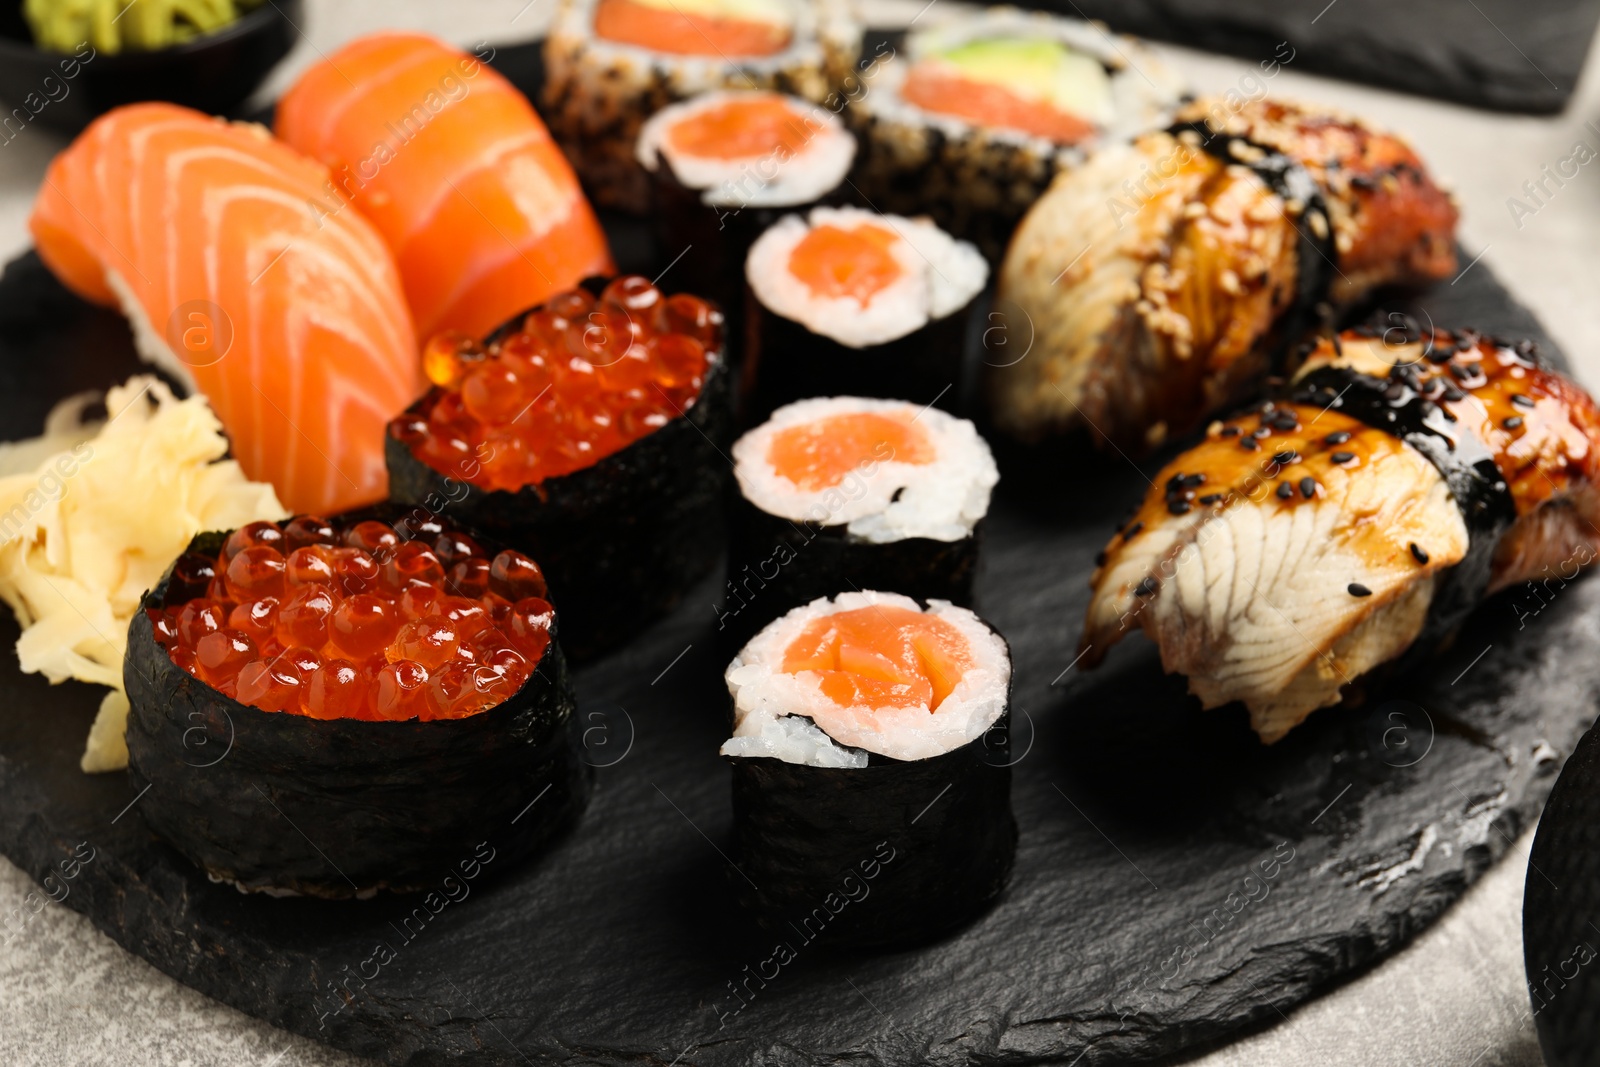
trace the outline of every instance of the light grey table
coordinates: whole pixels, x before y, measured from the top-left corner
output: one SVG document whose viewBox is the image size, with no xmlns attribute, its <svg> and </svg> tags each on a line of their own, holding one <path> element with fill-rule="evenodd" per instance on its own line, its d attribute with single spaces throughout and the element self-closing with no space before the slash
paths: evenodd
<svg viewBox="0 0 1600 1067">
<path fill-rule="evenodd" d="M 1265 82 L 1270 92 L 1337 104 L 1409 135 L 1435 173 L 1454 187 L 1463 211 L 1462 240 L 1509 288 L 1536 312 L 1590 386 L 1600 384 L 1600 302 L 1590 288 L 1600 269 L 1600 159 L 1558 185 L 1543 178 L 1581 144 L 1600 154 L 1600 82 L 1593 53 L 1568 112 L 1552 119 L 1498 115 L 1300 74 L 1291 63 Z M 1541 1062 L 1522 975 L 1520 912 L 1530 833 L 1434 926 L 1392 959 L 1333 993 L 1289 1013 L 1279 1024 L 1196 1061 L 1196 1067 L 1253 1067 L 1292 1063 L 1355 1067 L 1537 1067 Z M 0 954 L 0 1063 L 52 1067 L 228 1064 L 243 1067 L 340 1067 L 365 1063 L 241 1014 L 171 980 L 94 930 L 86 918 L 52 905 Z M 304 66 L 358 33 L 389 26 L 427 30 L 464 45 L 531 39 L 545 27 L 554 0 L 472 0 L 444 5 L 431 0 L 309 0 L 303 41 L 262 92 L 272 97 Z M 64 142 L 32 127 L 0 150 L 0 257 L 8 258 L 27 247 L 26 216 L 45 167 Z M 1252 60 L 1209 56 L 1163 46 L 1159 50 L 1202 91 L 1252 90 L 1262 72 Z M 32 883 L 17 868 L 0 859 L 0 912 L 19 906 Z M 875 21 L 909 20 L 927 0 L 873 0 Z M 1523 184 L 1543 180 L 1546 192 L 1531 197 Z M 1308 23 L 1323 5 L 1319 0 L 1306 6 Z M 1510 43 L 1518 27 L 1503 26 Z M 1462 17 L 1479 17 L 1465 4 Z M 1341 17 L 1336 6 L 1321 17 Z"/>
</svg>

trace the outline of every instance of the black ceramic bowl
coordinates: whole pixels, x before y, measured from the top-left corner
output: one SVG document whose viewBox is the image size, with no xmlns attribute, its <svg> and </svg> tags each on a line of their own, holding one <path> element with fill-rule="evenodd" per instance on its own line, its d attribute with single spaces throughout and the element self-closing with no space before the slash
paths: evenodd
<svg viewBox="0 0 1600 1067">
<path fill-rule="evenodd" d="M 153 100 L 169 101 L 214 114 L 226 114 L 243 103 L 293 45 L 301 15 L 301 0 L 270 0 L 224 29 L 166 49 L 146 52 L 96 53 L 86 47 L 79 56 L 49 52 L 36 47 L 18 2 L 0 4 L 0 118 L 0 143 L 8 142 L 34 123 L 69 134 L 77 132 L 102 113 L 123 104 Z"/>
</svg>

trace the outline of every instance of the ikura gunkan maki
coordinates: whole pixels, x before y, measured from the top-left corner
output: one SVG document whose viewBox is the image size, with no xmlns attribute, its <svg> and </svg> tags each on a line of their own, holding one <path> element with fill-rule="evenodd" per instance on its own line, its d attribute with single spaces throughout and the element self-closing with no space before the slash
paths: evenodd
<svg viewBox="0 0 1600 1067">
<path fill-rule="evenodd" d="M 747 256 L 748 312 L 745 415 L 753 421 L 783 403 L 809 396 L 836 394 L 842 391 L 954 407 L 960 398 L 963 355 L 972 308 L 988 277 L 987 264 L 972 244 L 954 239 L 927 219 L 913 219 L 850 208 L 815 207 L 807 216 L 788 215 L 759 237 Z"/>
<path fill-rule="evenodd" d="M 718 631 L 740 643 L 773 619 L 792 608 L 845 589 L 873 588 L 970 606 L 980 546 L 981 525 L 999 474 L 990 450 L 971 423 L 939 410 L 896 401 L 834 396 L 789 404 L 735 442 L 732 453 L 739 492 L 731 507 L 728 587 L 718 614 Z"/>
<path fill-rule="evenodd" d="M 465 526 L 537 558 L 561 612 L 564 646 L 576 657 L 602 652 L 671 607 L 712 564 L 719 550 L 720 504 L 727 468 L 722 454 L 731 435 L 731 393 L 723 346 L 723 320 L 715 305 L 687 293 L 666 297 L 644 277 L 626 276 L 562 294 L 497 332 L 484 344 L 455 334 L 435 338 L 425 348 L 424 363 L 434 388 L 390 424 L 386 454 L 393 500 L 449 514 Z"/>
<path fill-rule="evenodd" d="M 732 765 L 736 861 L 744 876 L 729 879 L 742 904 L 770 927 L 803 929 L 852 945 L 906 944 L 926 940 L 974 918 L 1003 891 L 1012 866 L 1018 830 L 1011 812 L 1007 728 L 1011 667 L 1006 641 L 970 611 L 935 599 L 925 607 L 908 597 L 876 592 L 851 592 L 796 608 L 766 627 L 735 657 L 725 674 L 734 705 L 733 733 L 720 750 Z M 879 876 L 870 894 L 838 910 L 827 903 L 842 875 L 871 859 Z"/>
<path fill-rule="evenodd" d="M 778 220 L 779 213 L 837 201 L 856 153 L 856 143 L 836 112 L 794 96 L 763 90 L 722 90 L 703 94 L 657 112 L 641 128 L 636 151 L 640 163 L 651 177 L 654 221 L 658 245 L 669 256 L 683 252 L 676 269 L 708 289 L 726 308 L 734 309 L 742 293 L 745 255 L 758 235 Z"/>
<path fill-rule="evenodd" d="M 130 775 L 144 793 L 139 809 L 149 825 L 214 878 L 251 890 L 342 898 L 431 885 L 463 848 L 482 840 L 512 858 L 528 855 L 574 824 L 587 800 L 591 771 L 580 759 L 572 691 L 539 566 L 518 551 L 485 549 L 474 537 L 429 518 L 392 524 L 370 514 L 333 522 L 310 516 L 199 536 L 150 593 L 130 627 L 124 677 L 131 708 L 127 731 Z M 315 827 L 315 846 L 297 828 Z"/>
</svg>

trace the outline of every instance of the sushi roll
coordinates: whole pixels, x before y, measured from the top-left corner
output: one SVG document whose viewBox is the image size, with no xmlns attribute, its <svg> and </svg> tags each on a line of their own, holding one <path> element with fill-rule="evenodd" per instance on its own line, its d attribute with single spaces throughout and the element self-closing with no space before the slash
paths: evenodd
<svg viewBox="0 0 1600 1067">
<path fill-rule="evenodd" d="M 1010 803 L 1010 771 L 1006 737 L 1011 667 L 1006 641 L 968 610 L 935 600 L 924 607 L 904 596 L 870 591 L 845 593 L 796 608 L 762 630 L 733 660 L 725 674 L 734 705 L 733 734 L 720 750 L 732 766 L 735 858 L 740 874 L 729 879 L 740 903 L 771 928 L 857 947 L 923 942 L 975 918 L 1002 893 L 1011 871 L 1018 834 Z"/>
<path fill-rule="evenodd" d="M 129 770 L 147 824 L 213 878 L 247 891 L 338 898 L 425 888 L 482 841 L 505 866 L 540 849 L 576 822 L 588 800 L 591 769 L 581 760 L 572 689 L 539 566 L 515 551 L 499 551 L 428 516 L 390 521 L 360 511 L 333 522 L 309 515 L 198 536 L 145 598 L 130 625 L 124 677 L 130 708 L 127 730 Z"/>
<path fill-rule="evenodd" d="M 643 277 L 627 276 L 564 293 L 480 343 L 450 333 L 434 338 L 423 354 L 432 389 L 390 424 L 387 449 L 392 499 L 438 512 L 539 560 L 562 612 L 564 646 L 575 658 L 597 655 L 673 607 L 692 583 L 709 570 L 720 552 L 721 509 L 732 429 L 730 371 L 724 354 L 722 317 L 713 305 L 687 293 L 666 297 Z"/>
<path fill-rule="evenodd" d="M 1465 330 L 1381 334 L 1367 327 L 1319 343 L 1283 398 L 1209 427 L 1204 440 L 1163 469 L 1134 519 L 1113 538 L 1094 574 L 1081 651 L 1090 667 L 1129 631 L 1140 628 L 1159 645 L 1164 669 L 1187 676 L 1190 690 L 1209 708 L 1239 700 L 1263 741 L 1275 742 L 1316 709 L 1339 702 L 1343 688 L 1416 645 L 1421 654 L 1449 635 L 1483 596 L 1527 580 L 1571 577 L 1600 550 L 1600 410 L 1582 389 L 1540 363 L 1531 344 L 1513 345 Z"/>
<path fill-rule="evenodd" d="M 761 418 L 778 406 L 799 398 L 843 392 L 956 408 L 961 396 L 965 343 L 974 306 L 988 279 L 987 263 L 972 245 L 955 239 L 925 219 L 884 215 L 855 208 L 816 207 L 807 216 L 788 215 L 756 239 L 745 262 L 748 295 L 743 408 L 748 422 Z"/>
<path fill-rule="evenodd" d="M 850 115 L 862 139 L 862 162 L 855 179 L 868 203 L 907 214 L 928 210 L 939 224 L 957 236 L 973 242 L 997 263 L 1018 221 L 1059 172 L 1081 162 L 1087 149 L 1164 125 L 1183 92 L 1180 80 L 1149 50 L 1133 38 L 1113 37 L 1096 24 L 1008 7 L 995 7 L 910 33 L 903 53 L 875 66 L 866 91 L 851 102 Z"/>
<path fill-rule="evenodd" d="M 642 123 L 665 106 L 717 88 L 773 89 L 823 104 L 844 85 L 852 84 L 862 33 L 845 0 L 564 0 L 545 45 L 546 79 L 542 106 L 553 133 L 598 204 L 642 214 L 649 205 L 649 183 L 634 150 Z"/>
<path fill-rule="evenodd" d="M 729 570 L 726 594 L 718 610 L 718 632 L 741 643 L 784 611 L 842 590 L 872 588 L 971 606 L 984 517 L 999 473 L 988 447 L 970 422 L 939 411 L 897 401 L 839 397 L 800 401 L 777 410 L 769 420 L 737 440 L 732 451 L 737 492 L 730 510 Z"/>
<path fill-rule="evenodd" d="M 650 176 L 653 192 L 652 218 L 663 260 L 674 260 L 675 277 L 689 278 L 727 309 L 736 310 L 742 302 L 744 260 L 753 241 L 786 211 L 803 210 L 823 202 L 836 202 L 855 157 L 856 142 L 835 112 L 797 97 L 764 90 L 717 90 L 665 108 L 643 124 L 636 148 L 639 163 Z"/>
<path fill-rule="evenodd" d="M 1427 283 L 1454 274 L 1456 208 L 1403 140 L 1336 111 L 1265 99 L 1235 105 L 1224 99 L 1198 101 L 1181 111 L 1173 128 L 1103 149 L 1084 165 L 1062 176 L 1024 218 L 1001 267 L 996 302 L 1008 344 L 1030 344 L 1026 358 L 985 359 L 989 412 L 997 428 L 1026 442 L 1075 431 L 1128 452 L 1150 450 L 1199 428 L 1210 415 L 1249 398 L 1269 372 L 1284 371 L 1305 332 L 1327 320 L 1331 308 L 1354 304 L 1379 285 Z"/>
</svg>

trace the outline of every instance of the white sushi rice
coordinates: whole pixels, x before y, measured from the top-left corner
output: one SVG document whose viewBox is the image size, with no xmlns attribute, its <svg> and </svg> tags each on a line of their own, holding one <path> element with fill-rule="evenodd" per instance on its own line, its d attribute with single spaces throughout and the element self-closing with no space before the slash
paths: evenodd
<svg viewBox="0 0 1600 1067">
<path fill-rule="evenodd" d="M 823 616 L 875 605 L 921 610 L 915 600 L 897 594 L 868 591 L 844 593 L 796 608 L 763 629 L 733 660 L 724 675 L 734 702 L 734 731 L 720 751 L 725 756 L 770 757 L 807 766 L 860 768 L 866 766 L 869 752 L 905 761 L 934 758 L 980 738 L 1005 712 L 1009 693 L 1011 666 L 1006 642 L 971 611 L 940 600 L 930 601 L 927 611 L 952 625 L 967 639 L 972 666 L 935 711 L 924 705 L 905 708 L 841 707 L 821 691 L 821 676 L 812 670 L 788 674 L 780 670 L 787 649 L 813 620 Z"/>
<path fill-rule="evenodd" d="M 887 543 L 913 537 L 952 542 L 969 537 L 988 509 L 991 493 L 1000 475 L 989 447 L 971 422 L 935 408 L 923 408 L 901 401 L 846 397 L 805 399 L 779 408 L 765 423 L 742 436 L 733 447 L 735 475 L 745 499 L 768 514 L 828 526 L 846 524 L 848 536 L 872 543 Z M 810 491 L 778 473 L 769 458 L 775 436 L 786 428 L 808 425 L 831 416 L 865 412 L 907 415 L 925 435 L 935 455 L 931 463 L 915 464 L 877 455 L 848 473 L 836 485 Z"/>
<path fill-rule="evenodd" d="M 895 340 L 964 308 L 982 290 L 988 279 L 988 264 L 974 245 L 954 238 L 927 219 L 885 215 L 851 207 L 817 207 L 805 218 L 790 214 L 771 227 L 754 242 L 746 260 L 746 280 L 764 308 L 849 347 L 862 348 Z M 789 264 L 795 249 L 813 228 L 828 224 L 849 230 L 870 223 L 892 231 L 897 237 L 890 250 L 902 270 L 901 276 L 871 297 L 864 307 L 855 297 L 820 298 L 792 274 Z"/>
<path fill-rule="evenodd" d="M 713 91 L 665 108 L 650 118 L 641 129 L 636 148 L 637 159 L 647 171 L 655 171 L 663 159 L 679 182 L 691 189 L 702 190 L 702 202 L 712 207 L 792 207 L 816 201 L 840 186 L 855 159 L 856 142 L 836 113 L 797 97 L 761 91 Z M 734 100 L 765 97 L 780 98 L 794 115 L 796 123 L 811 130 L 804 144 L 794 153 L 771 151 L 743 157 L 712 158 L 690 155 L 671 145 L 669 132 L 680 124 Z"/>
</svg>

